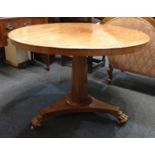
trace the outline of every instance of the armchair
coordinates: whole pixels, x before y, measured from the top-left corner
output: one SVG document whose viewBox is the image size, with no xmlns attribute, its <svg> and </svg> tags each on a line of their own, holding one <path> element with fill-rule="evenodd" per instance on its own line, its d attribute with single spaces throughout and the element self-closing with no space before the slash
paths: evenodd
<svg viewBox="0 0 155 155">
<path fill-rule="evenodd" d="M 120 69 L 120 70 L 134 73 L 148 76 L 153 77 L 155 77 L 155 20 L 152 18 L 148 18 L 126 17 L 128 18 L 121 17 L 123 18 L 120 17 L 116 18 L 105 18 L 102 20 L 102 24 L 111 25 L 122 26 L 139 30 L 144 32 L 150 36 L 150 42 L 142 49 L 141 50 L 131 54 L 116 56 L 108 56 L 109 64 L 108 73 L 109 77 L 108 79 L 108 83 L 111 83 L 112 81 L 112 74 L 113 68 L 115 68 Z"/>
</svg>

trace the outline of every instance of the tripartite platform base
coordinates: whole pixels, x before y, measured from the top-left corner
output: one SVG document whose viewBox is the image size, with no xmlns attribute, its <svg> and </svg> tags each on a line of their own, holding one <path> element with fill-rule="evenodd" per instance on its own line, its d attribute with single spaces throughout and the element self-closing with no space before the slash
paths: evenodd
<svg viewBox="0 0 155 155">
<path fill-rule="evenodd" d="M 103 102 L 94 98 L 95 97 L 90 97 L 91 102 L 90 104 L 82 105 L 71 105 L 68 100 L 67 98 L 61 101 L 46 108 L 41 110 L 38 115 L 33 118 L 31 122 L 31 129 L 33 129 L 42 126 L 43 121 L 47 119 L 48 117 L 60 115 L 68 113 L 81 112 L 100 112 L 107 113 L 113 115 L 116 119 L 118 124 L 122 124 L 127 122 L 128 118 L 128 116 L 123 113 L 119 108 L 119 107 L 114 106 Z"/>
</svg>

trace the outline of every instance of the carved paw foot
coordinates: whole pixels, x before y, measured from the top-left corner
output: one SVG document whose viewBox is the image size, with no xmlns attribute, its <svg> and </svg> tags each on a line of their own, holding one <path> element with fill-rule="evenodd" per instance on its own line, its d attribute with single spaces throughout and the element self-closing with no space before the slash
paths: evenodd
<svg viewBox="0 0 155 155">
<path fill-rule="evenodd" d="M 108 78 L 107 81 L 108 84 L 111 84 L 112 83 L 112 79 Z"/>
<path fill-rule="evenodd" d="M 117 119 L 117 123 L 120 125 L 121 125 L 127 122 L 128 120 L 128 116 L 121 111 L 118 113 Z"/>
<path fill-rule="evenodd" d="M 30 129 L 33 130 L 42 126 L 43 118 L 41 115 L 37 115 L 39 116 L 34 117 L 31 122 Z"/>
</svg>

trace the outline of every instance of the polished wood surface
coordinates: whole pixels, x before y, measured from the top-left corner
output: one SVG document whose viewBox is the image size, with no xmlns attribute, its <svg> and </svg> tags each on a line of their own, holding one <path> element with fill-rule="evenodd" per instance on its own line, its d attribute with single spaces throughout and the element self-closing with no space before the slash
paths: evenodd
<svg viewBox="0 0 155 155">
<path fill-rule="evenodd" d="M 116 54 L 117 55 L 123 52 L 127 53 L 132 51 L 125 50 L 130 47 L 134 47 L 136 46 L 143 45 L 149 41 L 149 36 L 148 36 L 142 32 L 122 27 L 114 26 L 105 26 L 101 24 L 75 23 L 63 23 L 59 24 L 45 24 L 41 25 L 33 26 L 17 29 L 9 33 L 9 37 L 16 46 L 33 51 L 37 50 L 43 53 L 58 54 L 70 55 L 77 56 L 88 56 Z M 120 51 L 118 52 L 112 49 L 119 49 L 123 47 L 124 51 Z"/>
<path fill-rule="evenodd" d="M 43 53 L 43 52 L 52 54 L 56 54 L 73 55 L 72 76 L 72 85 L 71 92 L 61 101 L 46 108 L 41 110 L 38 115 L 33 118 L 31 122 L 31 128 L 33 129 L 42 125 L 43 121 L 49 117 L 62 114 L 76 112 L 99 112 L 108 113 L 115 117 L 118 123 L 122 124 L 128 121 L 128 116 L 123 113 L 118 107 L 105 103 L 96 99 L 88 94 L 87 83 L 87 56 L 97 55 L 122 54 L 133 52 L 133 48 L 138 47 L 144 46 L 149 40 L 149 36 L 139 31 L 129 29 L 121 27 L 111 26 L 106 26 L 94 24 L 82 24 L 50 24 L 34 26 L 29 27 L 25 28 L 21 28 L 13 31 L 9 33 L 9 37 L 14 45 L 22 48 Z M 120 48 L 124 49 L 121 53 L 116 51 L 118 48 L 120 52 Z"/>
</svg>

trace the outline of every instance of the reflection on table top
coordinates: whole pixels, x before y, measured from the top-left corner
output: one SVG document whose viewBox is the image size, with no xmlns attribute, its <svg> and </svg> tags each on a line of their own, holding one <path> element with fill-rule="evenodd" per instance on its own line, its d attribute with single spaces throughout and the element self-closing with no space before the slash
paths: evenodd
<svg viewBox="0 0 155 155">
<path fill-rule="evenodd" d="M 97 49 L 101 49 L 118 48 L 129 47 L 144 44 L 149 41 L 149 37 L 145 34 L 142 32 L 135 30 L 122 27 L 114 26 L 106 26 L 99 24 L 91 24 L 81 23 L 77 24 L 70 23 L 66 24 L 46 24 L 26 27 L 14 30 L 8 35 L 11 39 L 21 43 L 39 46 L 48 47 L 64 48 L 81 49 L 92 49 L 90 48 Z"/>
<path fill-rule="evenodd" d="M 57 24 L 45 24 L 30 26 L 22 28 L 17 29 L 12 31 L 8 34 L 10 39 L 11 39 L 13 44 L 18 47 L 26 50 L 37 51 L 38 53 L 61 54 L 67 55 L 82 56 L 108 55 L 115 55 L 128 53 L 133 52 L 125 49 L 134 47 L 138 47 L 145 44 L 150 40 L 149 36 L 144 33 L 140 31 L 122 27 L 116 26 L 109 26 L 100 24 L 82 23 L 61 23 Z M 125 51 L 117 51 L 113 49 L 122 49 Z"/>
</svg>

